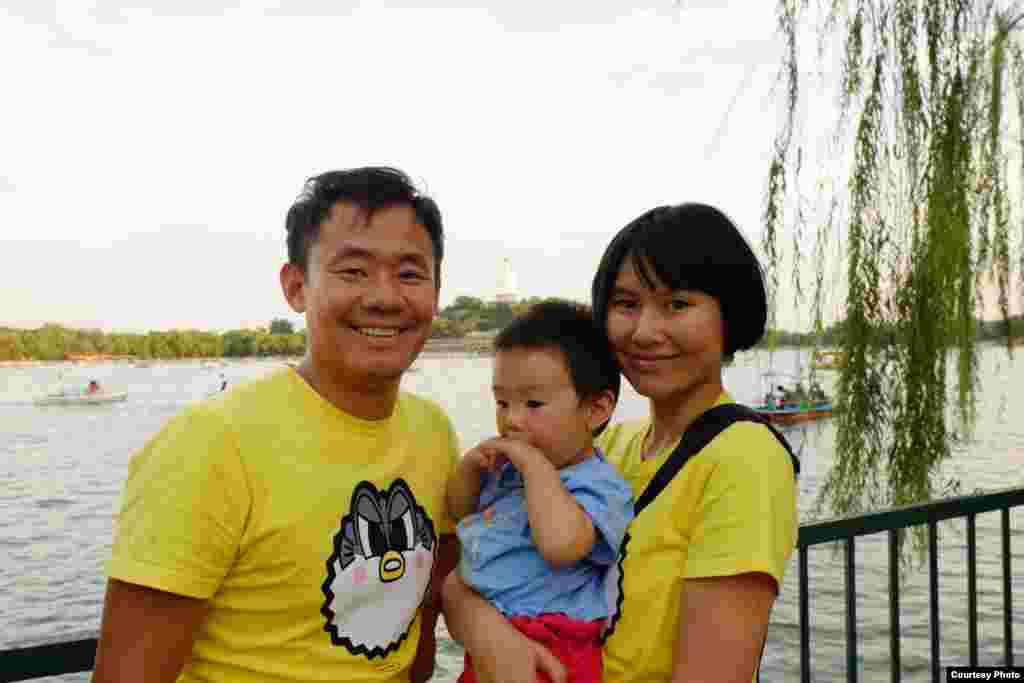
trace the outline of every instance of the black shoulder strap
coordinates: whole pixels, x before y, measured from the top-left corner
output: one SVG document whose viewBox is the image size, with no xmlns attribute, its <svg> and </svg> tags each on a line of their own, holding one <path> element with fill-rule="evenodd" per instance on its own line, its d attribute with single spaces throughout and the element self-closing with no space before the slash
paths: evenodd
<svg viewBox="0 0 1024 683">
<path fill-rule="evenodd" d="M 748 407 L 733 402 L 716 406 L 702 413 L 685 431 L 678 445 L 661 466 L 635 503 L 634 510 L 637 515 L 666 487 L 691 457 L 699 452 L 722 431 L 736 421 L 750 421 L 762 424 L 768 428 L 790 455 L 795 474 L 799 476 L 800 468 L 799 461 L 786 440 L 766 419 Z"/>
</svg>

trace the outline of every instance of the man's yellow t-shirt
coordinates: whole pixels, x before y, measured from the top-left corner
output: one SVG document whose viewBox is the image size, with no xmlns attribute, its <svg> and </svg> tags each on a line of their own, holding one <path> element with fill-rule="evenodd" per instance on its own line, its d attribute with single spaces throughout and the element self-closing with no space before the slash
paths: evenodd
<svg viewBox="0 0 1024 683">
<path fill-rule="evenodd" d="M 437 554 L 438 537 L 454 531 L 444 504 L 445 483 L 457 464 L 459 444 L 448 419 L 436 404 L 402 392 L 391 417 L 369 422 L 344 413 L 318 395 L 297 373 L 288 368 L 191 407 L 167 423 L 131 460 L 108 573 L 112 578 L 209 601 L 209 615 L 197 634 L 191 663 L 178 682 L 382 681 L 406 680 L 419 637 L 419 611 Z"/>
<path fill-rule="evenodd" d="M 621 608 L 604 650 L 605 683 L 666 683 L 672 677 L 672 664 L 679 634 L 680 600 L 684 580 L 762 572 L 771 575 L 781 585 L 786 566 L 797 540 L 796 489 L 794 472 L 789 454 L 766 427 L 752 422 L 738 422 L 725 429 L 688 462 L 659 495 L 634 520 L 629 529 L 630 538 L 621 566 Z M 647 420 L 612 425 L 597 440 L 611 462 L 617 466 L 639 497 L 676 444 L 647 460 L 642 459 L 643 442 L 651 423 Z M 724 392 L 715 405 L 733 402 Z"/>
</svg>

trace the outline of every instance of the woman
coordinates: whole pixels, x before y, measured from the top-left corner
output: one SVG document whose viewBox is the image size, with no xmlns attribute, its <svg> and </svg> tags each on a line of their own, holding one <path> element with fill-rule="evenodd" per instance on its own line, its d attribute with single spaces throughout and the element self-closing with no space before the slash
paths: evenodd
<svg viewBox="0 0 1024 683">
<path fill-rule="evenodd" d="M 605 683 L 716 681 L 746 683 L 755 678 L 771 610 L 797 537 L 795 473 L 785 448 L 766 427 L 749 421 L 730 425 L 694 457 L 630 526 L 631 541 L 622 563 L 621 608 L 605 647 Z M 625 227 L 607 247 L 592 286 L 594 317 L 602 323 L 628 382 L 650 402 L 650 416 L 646 420 L 610 426 L 598 444 L 640 495 L 693 420 L 715 405 L 732 402 L 722 383 L 722 363 L 737 351 L 753 347 L 764 334 L 767 316 L 766 289 L 760 264 L 735 225 L 718 209 L 698 203 L 652 209 Z M 540 671 L 560 683 L 565 671 L 544 648 L 520 635 L 453 574 L 446 581 L 444 595 L 449 631 L 470 651 L 483 681 L 532 682 Z"/>
</svg>

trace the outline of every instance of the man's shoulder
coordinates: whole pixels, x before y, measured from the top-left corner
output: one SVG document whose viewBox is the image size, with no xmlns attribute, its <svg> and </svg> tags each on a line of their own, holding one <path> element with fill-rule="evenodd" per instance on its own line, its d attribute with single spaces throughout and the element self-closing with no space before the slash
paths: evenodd
<svg viewBox="0 0 1024 683">
<path fill-rule="evenodd" d="M 400 408 L 407 414 L 417 420 L 426 420 L 440 424 L 450 424 L 450 420 L 446 412 L 436 401 L 418 394 L 405 391 L 400 391 L 398 399 Z"/>
<path fill-rule="evenodd" d="M 207 409 L 224 415 L 260 409 L 269 402 L 278 401 L 285 402 L 294 407 L 295 403 L 288 397 L 294 384 L 288 368 L 274 371 L 258 377 L 242 381 L 222 392 L 216 394 L 198 404 Z"/>
<path fill-rule="evenodd" d="M 290 414 L 294 415 L 294 402 L 287 397 L 289 381 L 286 372 L 274 372 L 263 376 L 237 384 L 228 390 L 188 405 L 169 421 L 168 425 L 194 429 L 239 430 L 266 422 L 268 414 L 282 414 L 274 405 L 276 401 L 292 407 Z"/>
<path fill-rule="evenodd" d="M 276 395 L 289 387 L 293 386 L 293 370 L 283 368 L 242 382 L 220 394 L 214 395 L 215 399 L 221 397 L 228 403 L 232 401 L 239 402 L 250 401 L 256 398 L 272 395 Z"/>
</svg>

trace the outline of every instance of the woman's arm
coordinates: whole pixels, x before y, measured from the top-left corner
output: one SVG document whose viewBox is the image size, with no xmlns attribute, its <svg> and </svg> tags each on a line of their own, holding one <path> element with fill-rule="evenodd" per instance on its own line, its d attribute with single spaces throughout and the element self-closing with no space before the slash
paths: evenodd
<svg viewBox="0 0 1024 683">
<path fill-rule="evenodd" d="M 672 683 L 692 683 L 700 681 L 713 681 L 725 683 L 750 683 L 759 661 L 767 630 L 770 609 L 776 597 L 777 585 L 774 578 L 765 573 L 755 572 L 733 576 L 685 580 L 681 600 L 680 626 L 675 649 Z"/>
<path fill-rule="evenodd" d="M 557 470 L 539 450 L 523 442 L 505 438 L 490 439 L 480 446 L 482 450 L 493 449 L 505 455 L 523 477 L 525 486 L 525 497 L 530 528 L 535 545 L 548 563 L 555 567 L 565 567 L 582 559 L 592 550 L 597 538 L 594 526 L 590 518 L 562 483 Z"/>
<path fill-rule="evenodd" d="M 463 645 L 472 657 L 474 670 L 481 683 L 537 683 L 537 671 L 544 671 L 554 683 L 565 683 L 566 671 L 561 662 L 542 645 L 531 640 L 517 630 L 491 605 L 462 581 L 457 571 L 452 571 L 445 580 L 442 590 L 442 602 L 446 624 L 452 638 Z"/>
</svg>

